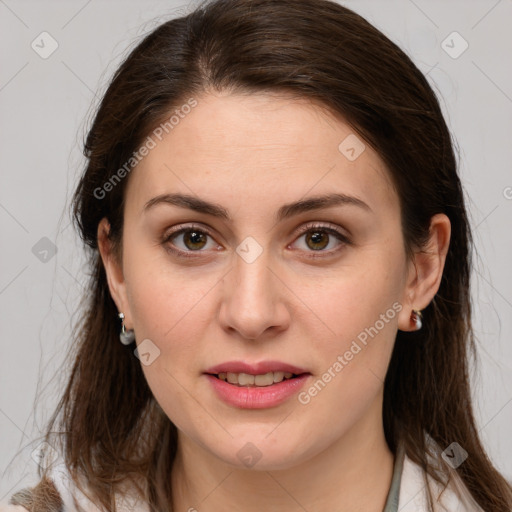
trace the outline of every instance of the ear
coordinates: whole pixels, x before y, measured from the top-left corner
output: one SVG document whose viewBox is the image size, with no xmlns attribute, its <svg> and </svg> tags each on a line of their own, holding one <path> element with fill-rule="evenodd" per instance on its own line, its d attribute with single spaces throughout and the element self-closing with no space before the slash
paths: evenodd
<svg viewBox="0 0 512 512">
<path fill-rule="evenodd" d="M 398 318 L 398 328 L 403 331 L 416 331 L 415 323 L 412 317 L 412 310 L 422 310 L 428 306 L 436 294 L 440 285 L 450 241 L 451 231 L 451 225 L 448 217 L 444 214 L 436 214 L 431 218 L 429 239 L 426 247 L 416 252 L 410 262 L 404 295 L 403 307 Z"/>
<path fill-rule="evenodd" d="M 128 304 L 125 284 L 122 266 L 116 254 L 114 253 L 111 240 L 109 239 L 110 225 L 106 217 L 99 222 L 97 235 L 99 251 L 105 268 L 110 293 L 117 307 L 119 312 L 123 312 L 125 316 L 124 323 L 127 329 L 132 329 L 132 318 Z"/>
</svg>

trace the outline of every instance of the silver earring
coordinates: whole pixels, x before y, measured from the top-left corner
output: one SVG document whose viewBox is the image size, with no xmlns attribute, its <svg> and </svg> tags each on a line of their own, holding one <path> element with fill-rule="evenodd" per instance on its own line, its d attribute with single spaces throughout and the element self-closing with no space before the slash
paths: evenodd
<svg viewBox="0 0 512 512">
<path fill-rule="evenodd" d="M 416 326 L 416 330 L 420 330 L 422 327 L 422 314 L 420 310 L 414 310 L 414 308 L 412 312 L 413 321 L 414 321 Z"/>
<path fill-rule="evenodd" d="M 118 316 L 120 318 L 122 322 L 120 336 L 120 340 L 123 345 L 129 345 L 134 342 L 135 338 L 135 335 L 134 330 L 126 330 L 124 323 L 124 318 L 125 318 L 123 313 L 119 313 Z"/>
</svg>

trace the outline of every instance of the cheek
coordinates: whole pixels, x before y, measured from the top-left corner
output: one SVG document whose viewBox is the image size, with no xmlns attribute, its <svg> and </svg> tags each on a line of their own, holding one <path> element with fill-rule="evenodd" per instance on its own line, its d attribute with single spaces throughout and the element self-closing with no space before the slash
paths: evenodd
<svg viewBox="0 0 512 512">
<path fill-rule="evenodd" d="M 323 335 L 315 336 L 314 354 L 320 356 L 323 363 L 319 372 L 298 397 L 300 403 L 304 408 L 304 416 L 310 418 L 324 418 L 327 424 L 336 426 L 330 435 L 335 436 L 347 431 L 378 403 L 395 340 L 397 329 L 398 313 L 403 308 L 398 300 L 399 290 L 394 279 L 382 277 L 378 280 L 367 275 L 363 276 L 354 271 L 351 277 L 337 282 L 336 286 L 326 290 L 321 303 L 317 302 L 317 307 L 323 324 L 330 328 L 321 327 Z M 318 327 L 319 323 L 317 319 L 310 324 Z"/>
<path fill-rule="evenodd" d="M 181 268 L 177 265 L 172 263 L 170 258 L 163 248 L 146 243 L 126 245 L 131 248 L 125 252 L 125 276 L 127 293 L 134 324 L 136 328 L 137 338 L 148 337 L 163 342 L 169 336 L 183 328 L 182 325 L 188 321 L 190 316 L 194 316 L 195 307 L 205 295 L 210 287 L 214 284 L 212 273 L 199 272 L 192 268 Z M 135 235 L 130 238 L 135 239 Z"/>
<path fill-rule="evenodd" d="M 322 388 L 323 403 L 331 402 L 336 403 L 341 407 L 357 407 L 356 402 L 366 398 L 371 399 L 383 384 L 396 336 L 398 325 L 398 313 L 402 310 L 401 297 L 403 282 L 403 261 L 391 253 L 381 252 L 346 269 L 336 277 L 325 282 L 320 295 L 311 291 L 304 302 L 312 305 L 311 307 L 322 321 L 320 322 L 310 314 L 311 326 L 315 325 L 319 335 L 312 337 L 315 342 L 315 352 L 320 355 L 323 362 L 318 388 Z M 323 391 L 322 382 L 326 382 L 329 390 Z"/>
<path fill-rule="evenodd" d="M 190 397 L 201 397 L 196 387 L 199 374 L 198 355 L 208 351 L 208 347 L 203 343 L 208 337 L 205 333 L 211 322 L 211 312 L 207 292 L 216 284 L 211 275 L 195 279 L 185 272 L 168 272 L 156 263 L 139 268 L 138 272 L 129 276 L 130 296 L 130 304 L 136 331 L 137 344 L 140 352 L 139 340 L 149 339 L 157 348 L 158 356 L 146 366 L 141 358 L 143 372 L 155 398 L 170 419 L 179 428 L 187 431 L 193 428 L 211 428 L 196 401 Z"/>
<path fill-rule="evenodd" d="M 188 278 L 176 276 L 158 276 L 150 275 L 133 284 L 131 305 L 137 339 L 149 338 L 159 347 L 163 355 L 168 356 L 175 366 L 191 357 L 201 349 L 201 342 L 204 338 L 202 331 L 211 321 L 211 312 L 208 308 L 208 290 L 215 284 L 210 277 L 197 281 L 192 281 Z"/>
<path fill-rule="evenodd" d="M 398 261 L 381 253 L 378 257 L 368 258 L 361 262 L 345 267 L 340 271 L 321 280 L 321 286 L 316 288 L 311 286 L 302 289 L 301 296 L 305 305 L 311 305 L 309 310 L 314 312 L 321 321 L 323 333 L 346 341 L 355 338 L 378 321 L 378 328 L 387 334 L 397 324 L 396 309 L 391 306 L 401 298 L 402 294 L 403 271 L 402 264 Z M 385 326 L 380 321 L 381 315 L 385 315 Z M 310 313 L 311 318 L 316 316 Z"/>
</svg>

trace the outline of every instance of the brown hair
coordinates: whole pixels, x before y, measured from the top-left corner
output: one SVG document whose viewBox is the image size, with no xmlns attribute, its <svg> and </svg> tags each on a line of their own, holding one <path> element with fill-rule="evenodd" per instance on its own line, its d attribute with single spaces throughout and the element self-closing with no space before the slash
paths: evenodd
<svg viewBox="0 0 512 512">
<path fill-rule="evenodd" d="M 148 489 L 146 497 L 153 511 L 171 510 L 170 475 L 176 450 L 177 430 L 155 401 L 136 357 L 119 342 L 118 310 L 111 297 L 97 245 L 97 226 L 104 216 L 111 224 L 111 239 L 120 258 L 126 177 L 99 199 L 98 191 L 132 156 L 153 129 L 190 98 L 215 89 L 248 94 L 268 91 L 281 92 L 312 100 L 348 122 L 385 162 L 398 192 L 401 206 L 403 235 L 409 255 L 427 241 L 431 216 L 444 212 L 451 220 L 452 236 L 440 289 L 432 302 L 424 311 L 424 329 L 413 333 L 398 332 L 385 382 L 383 422 L 387 443 L 394 454 L 400 441 L 404 443 L 406 454 L 442 484 L 447 482 L 426 456 L 430 449 L 425 439 L 425 432 L 443 449 L 456 440 L 468 453 L 468 458 L 456 470 L 478 504 L 485 510 L 510 512 L 512 490 L 487 457 L 475 426 L 469 383 L 469 362 L 476 354 L 472 329 L 470 296 L 471 236 L 451 138 L 436 97 L 424 76 L 401 49 L 359 15 L 329 0 L 219 0 L 205 3 L 187 15 L 162 24 L 143 39 L 117 70 L 96 114 L 85 144 L 87 164 L 74 195 L 74 215 L 81 236 L 90 249 L 91 278 L 86 307 L 73 348 L 74 363 L 66 390 L 48 425 L 46 440 L 55 446 L 59 441 L 73 477 L 83 476 L 91 496 L 108 510 L 115 510 L 113 496 L 123 481 L 132 477 Z M 63 433 L 54 439 L 53 430 Z"/>
</svg>

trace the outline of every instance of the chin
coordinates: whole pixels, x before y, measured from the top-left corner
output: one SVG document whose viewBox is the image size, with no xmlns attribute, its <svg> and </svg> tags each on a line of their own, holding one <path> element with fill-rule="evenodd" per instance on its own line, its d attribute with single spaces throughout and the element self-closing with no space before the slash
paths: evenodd
<svg viewBox="0 0 512 512">
<path fill-rule="evenodd" d="M 293 440 L 288 437 L 266 437 L 269 431 L 265 429 L 264 433 L 257 436 L 236 436 L 225 444 L 211 444 L 205 446 L 212 454 L 227 464 L 236 468 L 259 471 L 272 471 L 289 469 L 309 459 L 312 455 L 312 447 L 308 451 L 300 439 Z"/>
</svg>

